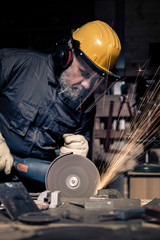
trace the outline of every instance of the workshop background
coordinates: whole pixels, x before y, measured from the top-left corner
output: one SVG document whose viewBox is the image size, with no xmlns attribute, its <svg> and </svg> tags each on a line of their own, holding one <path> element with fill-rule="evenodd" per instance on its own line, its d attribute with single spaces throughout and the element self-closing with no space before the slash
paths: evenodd
<svg viewBox="0 0 160 240">
<path fill-rule="evenodd" d="M 112 129 L 115 125 L 117 120 L 119 105 L 119 98 L 122 94 L 122 86 L 129 88 L 133 93 L 130 99 L 130 106 L 133 106 L 136 100 L 137 92 L 136 93 L 137 86 L 135 82 L 136 78 L 141 78 L 140 90 L 145 89 L 150 83 L 155 75 L 157 79 L 160 74 L 157 70 L 160 64 L 160 13 L 159 15 L 160 4 L 160 0 L 100 0 L 62 1 L 45 0 L 33 1 L 10 1 L 6 0 L 1 3 L 0 26 L 1 37 L 0 38 L 0 48 L 21 48 L 36 49 L 40 51 L 47 52 L 53 51 L 56 42 L 63 37 L 69 36 L 71 30 L 79 27 L 89 21 L 98 19 L 107 22 L 117 33 L 121 41 L 122 51 L 119 59 L 116 65 L 116 68 L 123 79 L 117 84 L 107 93 L 105 101 L 105 111 L 102 107 L 101 101 L 97 106 L 97 112 L 95 122 L 95 127 L 93 135 L 93 160 L 95 160 L 97 151 L 106 152 L 104 144 L 106 124 L 108 123 L 110 102 L 114 100 L 114 109 L 112 117 Z M 148 161 L 155 164 L 160 165 L 160 147 L 156 141 L 156 146 L 153 144 L 152 148 L 146 153 L 142 154 L 142 162 Z M 128 130 L 130 118 L 127 108 L 123 109 L 123 118 L 121 122 L 121 130 Z M 148 186 L 147 180 L 143 184 L 142 188 L 145 189 L 147 184 L 147 189 L 143 191 L 143 196 L 137 196 L 134 191 L 131 197 L 140 198 L 152 198 L 153 196 L 147 194 L 148 191 L 152 194 L 148 187 L 153 185 L 152 181 Z M 159 180 L 160 176 L 160 172 L 158 172 L 155 179 L 153 179 L 154 173 L 149 175 L 152 179 L 156 181 L 156 188 L 152 195 L 159 194 L 160 185 Z M 116 142 L 114 139 L 109 139 L 110 149 L 115 147 Z M 96 95 L 101 94 L 103 86 L 97 90 Z M 100 134 L 97 130 L 105 130 Z M 138 180 L 134 179 L 133 185 Z M 143 66 L 146 65 L 144 73 Z M 142 189 L 139 190 L 142 194 Z M 139 185 L 139 182 L 135 184 Z"/>
</svg>

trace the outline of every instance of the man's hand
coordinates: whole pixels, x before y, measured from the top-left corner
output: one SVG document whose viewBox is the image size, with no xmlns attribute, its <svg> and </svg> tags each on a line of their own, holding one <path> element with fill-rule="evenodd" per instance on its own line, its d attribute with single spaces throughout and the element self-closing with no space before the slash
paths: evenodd
<svg viewBox="0 0 160 240">
<path fill-rule="evenodd" d="M 88 147 L 88 142 L 85 138 L 84 136 L 80 135 L 76 134 L 78 135 L 70 134 L 65 134 L 63 135 L 64 139 L 64 147 L 63 145 L 60 149 L 60 155 L 65 154 L 71 152 L 73 152 L 75 154 L 81 155 L 86 157 L 88 152 L 89 146 Z"/>
<path fill-rule="evenodd" d="M 6 143 L 4 138 L 3 137 L 1 133 L 0 134 L 0 171 L 5 170 L 3 171 L 7 174 L 10 174 L 12 167 L 13 162 L 13 158 L 10 153 L 10 151 Z"/>
</svg>

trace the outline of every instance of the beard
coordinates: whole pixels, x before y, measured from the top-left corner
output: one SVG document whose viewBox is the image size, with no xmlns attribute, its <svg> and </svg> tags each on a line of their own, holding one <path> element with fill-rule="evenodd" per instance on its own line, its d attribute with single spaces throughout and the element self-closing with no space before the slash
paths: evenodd
<svg viewBox="0 0 160 240">
<path fill-rule="evenodd" d="M 73 101 L 75 101 L 79 99 L 80 101 L 82 97 L 83 98 L 84 98 L 86 91 L 84 87 L 79 84 L 70 85 L 69 83 L 70 77 L 70 70 L 69 68 L 67 69 L 61 73 L 61 74 L 58 79 L 59 81 L 60 86 L 61 88 L 59 93 L 63 93 L 63 95 Z"/>
</svg>

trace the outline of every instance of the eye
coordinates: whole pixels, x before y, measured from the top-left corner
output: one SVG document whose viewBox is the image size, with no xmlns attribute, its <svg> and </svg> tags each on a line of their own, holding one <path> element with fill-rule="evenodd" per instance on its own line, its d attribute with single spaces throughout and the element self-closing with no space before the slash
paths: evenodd
<svg viewBox="0 0 160 240">
<path fill-rule="evenodd" d="M 90 73 L 81 69 L 80 70 L 81 76 L 84 78 L 90 78 Z"/>
</svg>

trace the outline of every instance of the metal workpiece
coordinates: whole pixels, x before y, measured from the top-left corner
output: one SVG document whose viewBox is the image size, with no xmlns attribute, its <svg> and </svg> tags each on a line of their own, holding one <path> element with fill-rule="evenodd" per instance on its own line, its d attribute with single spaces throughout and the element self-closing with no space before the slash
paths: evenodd
<svg viewBox="0 0 160 240">
<path fill-rule="evenodd" d="M 60 191 L 56 191 L 52 192 L 48 190 L 41 192 L 37 199 L 36 203 L 38 204 L 42 204 L 47 202 L 48 204 L 48 208 L 55 208 L 61 205 L 62 201 L 61 203 L 61 193 Z"/>
<path fill-rule="evenodd" d="M 114 205 L 113 206 L 113 201 L 107 200 L 109 201 L 86 201 L 84 205 L 85 209 L 90 209 L 92 210 L 97 209 L 101 209 L 112 210 Z"/>
<path fill-rule="evenodd" d="M 108 198 L 106 197 L 111 198 L 122 198 L 122 196 L 120 192 L 116 189 L 100 189 L 99 191 L 98 189 L 97 196 L 98 197 L 105 197 Z"/>
<path fill-rule="evenodd" d="M 120 210 L 114 210 L 108 213 L 109 214 L 104 214 L 99 216 L 99 219 L 102 223 L 103 221 L 116 220 L 122 220 L 137 219 L 142 218 L 145 212 L 145 209 L 143 208 L 139 208 L 137 209 Z"/>
<path fill-rule="evenodd" d="M 51 192 L 51 201 L 49 205 L 49 208 L 55 208 L 61 205 L 62 201 L 61 203 L 61 192 L 59 191 L 53 191 L 55 192 Z"/>
<path fill-rule="evenodd" d="M 51 196 L 51 192 L 48 190 L 41 192 L 37 199 L 37 201 L 41 203 L 46 202 L 50 202 Z"/>
<path fill-rule="evenodd" d="M 102 209 L 111 210 L 120 209 L 124 210 L 125 209 L 129 209 L 140 208 L 140 200 L 138 199 L 106 199 L 98 199 L 97 197 L 97 199 L 86 201 L 84 205 L 85 208 L 88 209 L 94 210 L 95 209 Z"/>
</svg>

